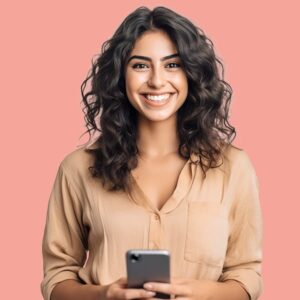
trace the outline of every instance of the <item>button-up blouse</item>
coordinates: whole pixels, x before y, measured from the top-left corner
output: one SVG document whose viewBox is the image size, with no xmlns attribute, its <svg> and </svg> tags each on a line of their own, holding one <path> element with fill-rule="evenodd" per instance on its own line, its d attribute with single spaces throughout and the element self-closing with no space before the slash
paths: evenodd
<svg viewBox="0 0 300 300">
<path fill-rule="evenodd" d="M 44 278 L 41 283 L 41 291 L 45 300 L 50 300 L 51 293 L 56 284 L 67 279 L 76 280 L 84 284 L 107 285 L 126 275 L 125 254 L 128 249 L 165 249 L 170 252 L 171 266 L 171 277 L 177 277 L 199 279 L 207 279 L 217 281 L 235 280 L 246 290 L 252 300 L 257 299 L 262 291 L 261 267 L 262 259 L 262 220 L 257 177 L 253 165 L 245 151 L 231 146 L 225 151 L 222 165 L 208 170 L 205 178 L 199 164 L 194 164 L 198 158 L 193 154 L 183 167 L 179 175 L 176 187 L 173 193 L 159 211 L 146 196 L 132 175 L 132 187 L 130 192 L 120 191 L 111 192 L 104 189 L 99 178 L 92 177 L 88 167 L 93 165 L 94 157 L 84 149 L 97 147 L 97 143 L 88 146 L 77 149 L 65 156 L 59 166 L 49 199 L 42 246 Z"/>
</svg>

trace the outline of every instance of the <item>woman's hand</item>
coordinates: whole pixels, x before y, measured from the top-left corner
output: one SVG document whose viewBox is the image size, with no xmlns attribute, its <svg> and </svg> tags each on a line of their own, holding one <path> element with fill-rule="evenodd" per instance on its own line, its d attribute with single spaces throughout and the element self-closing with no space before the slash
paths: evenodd
<svg viewBox="0 0 300 300">
<path fill-rule="evenodd" d="M 165 283 L 151 282 L 144 284 L 144 288 L 149 291 L 159 292 L 175 296 L 176 300 L 208 300 L 213 299 L 214 292 L 217 287 L 217 282 L 210 280 L 201 280 L 191 279 L 177 278 L 173 278 L 170 283 Z"/>
<path fill-rule="evenodd" d="M 102 286 L 100 299 L 106 300 L 123 299 L 145 298 L 151 298 L 155 296 L 155 292 L 145 290 L 140 288 L 138 289 L 126 288 L 127 283 L 127 279 L 123 277 L 108 285 L 104 286 Z"/>
<path fill-rule="evenodd" d="M 202 280 L 179 278 L 172 278 L 171 283 L 167 283 L 149 282 L 144 284 L 144 288 L 149 291 L 165 293 L 175 297 L 178 300 L 245 300 L 250 300 L 250 295 L 246 291 L 239 283 L 234 280 L 228 280 L 224 282 L 220 282 L 209 280 Z"/>
</svg>

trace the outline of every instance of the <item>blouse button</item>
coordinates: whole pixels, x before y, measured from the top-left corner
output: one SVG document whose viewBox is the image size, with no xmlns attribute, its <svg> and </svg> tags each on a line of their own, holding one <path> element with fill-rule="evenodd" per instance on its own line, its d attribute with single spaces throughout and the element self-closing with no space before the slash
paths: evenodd
<svg viewBox="0 0 300 300">
<path fill-rule="evenodd" d="M 159 220 L 159 217 L 156 213 L 154 216 L 155 220 Z"/>
</svg>

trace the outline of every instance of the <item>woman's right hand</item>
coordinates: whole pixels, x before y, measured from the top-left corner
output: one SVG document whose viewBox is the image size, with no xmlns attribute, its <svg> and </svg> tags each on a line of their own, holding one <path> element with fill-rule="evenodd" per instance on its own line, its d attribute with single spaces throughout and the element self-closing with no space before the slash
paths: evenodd
<svg viewBox="0 0 300 300">
<path fill-rule="evenodd" d="M 142 288 L 127 288 L 127 280 L 124 276 L 116 281 L 108 285 L 104 286 L 102 286 L 101 295 L 101 299 L 105 300 L 126 299 L 135 299 L 139 298 L 140 299 L 151 298 L 155 296 L 155 293 L 153 292 L 148 291 Z"/>
</svg>

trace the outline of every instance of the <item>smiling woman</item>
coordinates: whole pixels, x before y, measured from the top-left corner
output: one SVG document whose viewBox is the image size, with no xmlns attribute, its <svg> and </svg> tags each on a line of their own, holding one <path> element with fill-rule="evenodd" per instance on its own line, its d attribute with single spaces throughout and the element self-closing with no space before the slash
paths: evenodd
<svg viewBox="0 0 300 300">
<path fill-rule="evenodd" d="M 213 44 L 200 28 L 196 27 L 187 19 L 166 8 L 158 7 L 152 11 L 146 8 L 140 8 L 128 16 L 116 31 L 112 38 L 104 43 L 101 55 L 95 60 L 90 74 L 81 86 L 88 134 L 99 132 L 101 145 L 94 151 L 98 154 L 95 164 L 90 168 L 94 175 L 99 177 L 109 190 L 123 190 L 130 187 L 130 172 L 137 167 L 139 156 L 144 150 L 137 136 L 146 131 L 140 129 L 146 119 L 160 121 L 167 120 L 171 127 L 163 132 L 175 132 L 178 138 L 169 149 L 158 149 L 158 145 L 147 146 L 148 154 L 177 152 L 181 159 L 187 160 L 193 153 L 197 156 L 203 172 L 220 164 L 221 153 L 235 138 L 235 129 L 229 124 L 228 115 L 231 96 L 231 86 L 219 75 L 218 66 L 222 70 L 223 66 L 214 53 Z M 171 95 L 167 102 L 160 102 L 157 96 L 154 100 L 153 95 L 159 95 L 163 92 Z M 86 91 L 86 87 L 91 80 L 91 88 Z M 151 123 L 151 128 L 159 124 Z M 170 120 L 172 113 L 177 112 Z"/>
<path fill-rule="evenodd" d="M 215 55 L 212 43 L 201 30 L 184 17 L 165 7 L 157 7 L 152 10 L 141 6 L 124 20 L 111 39 L 103 43 L 102 52 L 93 64 L 90 74 L 81 86 L 87 132 L 99 137 L 90 140 L 89 144 L 66 155 L 59 167 L 50 198 L 43 241 L 44 278 L 40 286 L 45 300 L 114 299 L 152 298 L 159 292 L 173 295 L 178 299 L 217 300 L 257 300 L 262 291 L 261 269 L 262 257 L 262 225 L 257 178 L 254 168 L 247 154 L 232 145 L 236 130 L 229 124 L 228 115 L 232 87 L 224 81 L 219 71 L 224 68 Z M 171 254 L 171 283 L 146 283 L 143 289 L 128 288 L 126 284 L 125 253 L 130 249 L 167 249 Z"/>
</svg>

